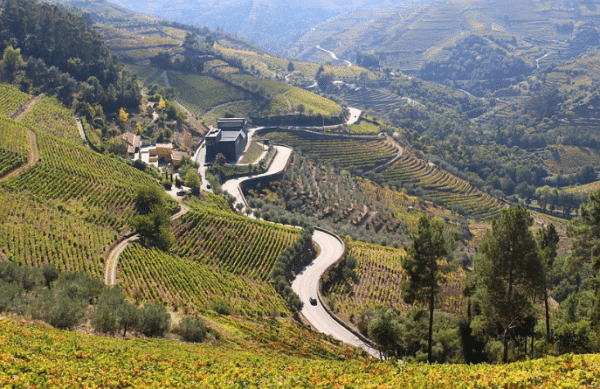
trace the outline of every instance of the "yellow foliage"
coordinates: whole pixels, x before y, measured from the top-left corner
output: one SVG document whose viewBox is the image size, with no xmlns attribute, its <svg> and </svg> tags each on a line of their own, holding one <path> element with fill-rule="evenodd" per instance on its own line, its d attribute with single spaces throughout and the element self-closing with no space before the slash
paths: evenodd
<svg viewBox="0 0 600 389">
<path fill-rule="evenodd" d="M 127 121 L 129 116 L 126 112 L 124 108 L 120 108 L 118 114 L 118 120 L 121 124 L 125 124 Z"/>
</svg>

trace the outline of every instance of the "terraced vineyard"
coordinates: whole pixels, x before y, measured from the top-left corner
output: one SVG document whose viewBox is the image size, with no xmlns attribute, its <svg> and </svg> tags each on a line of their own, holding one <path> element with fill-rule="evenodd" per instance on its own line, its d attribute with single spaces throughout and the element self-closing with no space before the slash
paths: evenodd
<svg viewBox="0 0 600 389">
<path fill-rule="evenodd" d="M 270 277 L 271 270 L 278 255 L 288 246 L 294 243 L 299 236 L 298 230 L 252 220 L 227 212 L 208 209 L 194 209 L 183 216 L 176 224 L 173 229 L 175 243 L 172 248 L 172 252 L 183 258 L 207 265 L 216 267 L 238 275 L 264 281 Z"/>
<path fill-rule="evenodd" d="M 28 95 L 15 88 L 8 84 L 0 83 L 0 96 L 3 96 L 0 100 L 0 116 L 9 116 L 16 113 L 20 107 L 24 106 L 30 98 Z"/>
<path fill-rule="evenodd" d="M 31 109 L 29 112 L 22 117 L 21 121 L 35 128 L 59 137 L 71 140 L 78 140 L 80 137 L 73 113 L 54 97 L 42 96 Z"/>
<path fill-rule="evenodd" d="M 216 297 L 229 302 L 234 310 L 243 315 L 258 316 L 269 315 L 273 313 L 287 314 L 286 304 L 269 282 L 259 281 L 243 276 L 235 275 L 212 265 L 179 258 L 155 249 L 148 249 L 136 244 L 126 248 L 119 258 L 118 282 L 130 296 L 137 296 L 147 302 L 158 301 L 176 309 L 191 313 L 210 309 L 211 300 Z"/>
<path fill-rule="evenodd" d="M 178 100 L 191 112 L 195 114 L 203 113 L 216 106 L 234 100 L 241 100 L 249 98 L 249 95 L 235 88 L 225 84 L 217 80 L 207 76 L 186 75 L 176 72 L 168 72 L 168 76 L 170 85 L 180 92 L 180 97 Z"/>
<path fill-rule="evenodd" d="M 300 104 L 304 105 L 307 112 L 311 111 L 315 114 L 320 114 L 328 116 L 338 114 L 340 110 L 340 106 L 333 101 L 300 88 L 295 87 L 285 94 L 290 103 L 291 103 L 292 107 L 296 107 Z"/>
<path fill-rule="evenodd" d="M 341 107 L 333 101 L 303 89 L 276 81 L 265 79 L 264 81 L 248 75 L 232 75 L 230 79 L 242 88 L 251 91 L 264 90 L 271 98 L 269 109 L 269 114 L 280 114 L 295 111 L 298 104 L 303 104 L 306 112 L 328 116 L 338 115 Z"/>
<path fill-rule="evenodd" d="M 351 93 L 345 93 L 343 96 L 344 100 L 351 106 L 360 108 L 364 110 L 371 109 L 377 112 L 388 112 L 395 106 L 403 106 L 407 104 L 407 100 L 384 89 L 361 88 L 361 89 Z"/>
<path fill-rule="evenodd" d="M 321 161 L 332 160 L 336 160 L 342 168 L 347 168 L 353 166 L 364 171 L 372 169 L 385 163 L 392 159 L 397 153 L 396 147 L 384 139 L 375 137 L 359 138 L 331 136 L 321 134 L 298 131 L 291 132 L 285 131 L 270 131 L 264 133 L 265 136 L 275 142 L 287 144 L 303 153 L 308 154 L 317 158 Z"/>
<path fill-rule="evenodd" d="M 40 202 L 24 193 L 0 191 L 0 217 L 3 221 L 0 225 L 0 256 L 13 261 L 18 264 L 36 267 L 40 267 L 46 263 L 53 263 L 62 271 L 67 270 L 84 272 L 97 277 L 101 277 L 103 270 L 103 255 L 106 249 L 117 237 L 117 232 L 109 227 L 98 226 L 81 218 L 78 213 L 72 213 L 64 207 L 56 207 Z"/>
<path fill-rule="evenodd" d="M 454 208 L 475 217 L 488 220 L 499 216 L 502 205 L 493 197 L 478 190 L 469 183 L 454 176 L 447 172 L 416 158 L 412 154 L 404 153 L 400 159 L 382 172 L 384 179 L 391 183 L 397 182 L 405 184 L 412 184 L 425 190 L 430 196 L 438 199 L 448 208 Z"/>
<path fill-rule="evenodd" d="M 237 57 L 242 59 L 246 67 L 255 66 L 255 68 L 260 70 L 262 74 L 274 74 L 277 72 L 287 72 L 287 67 L 291 60 L 272 56 L 268 54 L 261 54 L 250 51 L 233 49 L 219 46 L 219 50 L 228 55 Z M 323 65 L 326 72 L 333 72 L 337 78 L 356 78 L 363 72 L 367 73 L 370 78 L 376 78 L 376 76 L 368 69 L 357 66 L 339 66 Z M 315 77 L 321 64 L 314 62 L 309 62 L 291 61 L 294 65 L 294 69 L 310 79 Z"/>
<path fill-rule="evenodd" d="M 591 148 L 587 148 L 571 146 L 561 146 L 536 152 L 543 160 L 545 167 L 550 171 L 556 174 L 560 173 L 565 174 L 573 173 L 582 167 L 588 165 L 597 166 L 600 162 L 600 154 L 595 150 Z"/>
<path fill-rule="evenodd" d="M 110 226 L 119 231 L 133 211 L 132 207 L 135 190 L 139 185 L 155 185 L 155 181 L 149 176 L 136 169 L 82 147 L 41 132 L 37 136 L 41 161 L 17 176 L 4 183 L 3 187 L 14 192 L 26 190 L 33 195 L 44 200 L 77 201 L 78 211 L 85 214 L 87 219 L 97 224 Z"/>
<path fill-rule="evenodd" d="M 326 298 L 333 310 L 343 318 L 347 320 L 351 318 L 358 320 L 361 314 L 366 313 L 381 305 L 393 307 L 404 313 L 412 308 L 402 300 L 401 284 L 406 278 L 405 273 L 401 266 L 401 258 L 407 254 L 404 250 L 353 241 L 349 245 L 349 254 L 357 258 L 358 264 L 356 271 L 359 280 L 349 287 L 344 283 L 338 284 L 331 288 Z M 440 308 L 444 311 L 454 313 L 460 313 L 466 305 L 466 301 L 462 295 L 466 274 L 461 268 L 449 275 L 447 282 L 441 286 L 440 297 L 441 304 Z"/>
<path fill-rule="evenodd" d="M 109 245 L 117 239 L 118 234 L 127 224 L 128 219 L 133 215 L 133 198 L 138 185 L 156 185 L 153 178 L 116 160 L 93 152 L 86 148 L 48 134 L 40 130 L 36 133 L 41 159 L 30 167 L 0 184 L 0 216 L 4 222 L 0 226 L 0 257 L 31 266 L 40 266 L 45 263 L 55 263 L 59 269 L 80 271 L 99 277 L 103 271 L 103 255 Z M 25 133 L 26 127 L 9 119 L 1 119 L 0 134 L 10 130 L 13 135 Z"/>
<path fill-rule="evenodd" d="M 16 168 L 27 162 L 29 150 L 29 139 L 26 127 L 8 118 L 4 118 L 0 116 L 0 178 Z"/>
<path fill-rule="evenodd" d="M 2 319 L 0 323 L 0 338 L 4 339 L 0 354 L 0 387 L 157 387 L 166 386 L 184 388 L 210 387 L 231 388 L 248 386 L 292 388 L 296 387 L 421 388 L 549 388 L 589 388 L 597 386 L 597 378 L 600 373 L 600 355 L 596 354 L 549 357 L 502 365 L 428 364 L 382 362 L 360 358 L 344 358 L 339 349 L 337 355 L 332 351 L 324 357 L 314 355 L 328 344 L 323 338 L 298 338 L 293 329 L 275 325 L 270 332 L 269 324 L 254 325 L 253 330 L 265 338 L 289 338 L 297 342 L 297 348 L 312 354 L 312 359 L 300 354 L 273 353 L 273 349 L 267 350 L 248 343 L 241 345 L 188 344 L 169 340 L 151 339 L 119 339 L 86 335 L 18 323 Z"/>
</svg>

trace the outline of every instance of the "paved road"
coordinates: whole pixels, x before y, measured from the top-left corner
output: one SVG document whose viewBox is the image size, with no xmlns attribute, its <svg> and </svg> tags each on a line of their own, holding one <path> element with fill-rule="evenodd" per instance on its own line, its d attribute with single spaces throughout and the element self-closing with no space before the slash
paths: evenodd
<svg viewBox="0 0 600 389">
<path fill-rule="evenodd" d="M 336 237 L 323 231 L 315 230 L 313 236 L 313 240 L 320 246 L 321 250 L 319 255 L 316 259 L 297 275 L 296 279 L 292 282 L 292 289 L 297 293 L 304 304 L 304 308 L 301 312 L 317 331 L 324 333 L 353 346 L 363 349 L 376 358 L 380 357 L 379 352 L 366 344 L 359 338 L 331 317 L 328 312 L 324 309 L 320 301 L 316 306 L 310 304 L 308 299 L 312 296 L 317 296 L 319 285 L 319 281 L 323 273 L 344 254 L 344 248 L 342 244 Z"/>
<path fill-rule="evenodd" d="M 204 140 L 197 150 L 192 159 L 199 164 L 198 172 L 201 178 L 201 190 L 212 192 L 212 187 L 210 190 L 208 187 L 209 182 L 206 178 L 206 165 L 205 167 L 206 159 L 206 149 Z"/>
<path fill-rule="evenodd" d="M 222 185 L 222 189 L 235 197 L 236 203 L 233 207 L 239 203 L 243 204 L 245 209 L 246 205 L 245 200 L 240 191 L 240 183 L 251 178 L 264 177 L 278 173 L 284 169 L 287 164 L 293 150 L 291 148 L 283 146 L 274 146 L 277 150 L 277 154 L 271 164 L 267 172 L 252 176 L 244 177 L 228 180 Z"/>
<path fill-rule="evenodd" d="M 349 118 L 346 124 L 349 125 L 355 124 L 358 120 L 362 112 L 362 111 L 356 108 L 350 107 L 348 107 L 348 110 L 350 114 Z"/>
</svg>

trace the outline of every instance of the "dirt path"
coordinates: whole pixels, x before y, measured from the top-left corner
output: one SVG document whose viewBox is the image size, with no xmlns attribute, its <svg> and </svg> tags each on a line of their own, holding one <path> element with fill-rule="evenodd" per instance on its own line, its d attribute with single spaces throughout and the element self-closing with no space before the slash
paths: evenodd
<svg viewBox="0 0 600 389">
<path fill-rule="evenodd" d="M 365 174 L 373 173 L 377 173 L 382 171 L 391 166 L 401 158 L 404 153 L 404 148 L 390 136 L 386 135 L 387 138 L 390 143 L 396 147 L 398 151 L 396 155 L 391 159 L 387 162 L 370 170 L 365 172 Z"/>
<path fill-rule="evenodd" d="M 35 105 L 43 95 L 44 94 L 40 94 L 40 95 L 35 96 L 31 99 L 30 99 L 19 113 L 15 116 L 12 118 L 16 121 L 20 121 L 22 117 L 30 111 Z"/>
<path fill-rule="evenodd" d="M 104 282 L 107 286 L 111 286 L 116 285 L 116 277 L 118 261 L 119 257 L 126 247 L 130 244 L 138 240 L 140 236 L 136 234 L 120 242 L 109 252 L 107 256 L 105 273 Z"/>
<path fill-rule="evenodd" d="M 79 133 L 82 139 L 83 140 L 87 140 L 83 126 L 81 119 L 78 115 L 75 119 Z"/>
<path fill-rule="evenodd" d="M 112 286 L 117 284 L 117 270 L 119 257 L 127 246 L 139 240 L 140 236 L 136 234 L 132 236 L 127 237 L 114 246 L 105 256 L 106 262 L 104 278 L 105 285 Z M 181 217 L 190 210 L 190 206 L 180 203 L 180 211 L 171 216 L 171 221 L 174 221 Z"/>
<path fill-rule="evenodd" d="M 282 95 L 286 101 L 288 105 L 290 111 L 293 111 L 292 105 L 287 96 L 286 96 L 289 91 L 289 90 L 282 94 Z"/>
<path fill-rule="evenodd" d="M 26 163 L 13 170 L 4 176 L 0 178 L 0 181 L 8 180 L 10 178 L 18 174 L 32 166 L 39 160 L 39 150 L 37 142 L 37 137 L 35 133 L 31 130 L 27 130 L 29 151 L 28 155 L 28 159 Z M 41 94 L 29 100 L 28 102 L 20 113 L 14 117 L 14 121 L 19 121 L 26 113 L 30 111 L 40 98 Z"/>
</svg>

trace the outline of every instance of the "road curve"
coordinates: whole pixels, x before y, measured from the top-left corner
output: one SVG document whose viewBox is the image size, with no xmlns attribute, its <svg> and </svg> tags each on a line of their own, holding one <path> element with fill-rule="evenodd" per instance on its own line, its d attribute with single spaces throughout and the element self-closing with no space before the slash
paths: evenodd
<svg viewBox="0 0 600 389">
<path fill-rule="evenodd" d="M 137 234 L 125 239 L 117 244 L 111 251 L 107 257 L 107 260 L 105 270 L 105 276 L 104 283 L 108 286 L 112 286 L 117 284 L 116 277 L 118 261 L 119 257 L 126 247 L 130 244 L 139 239 L 139 235 Z"/>
<path fill-rule="evenodd" d="M 110 251 L 107 256 L 104 277 L 104 283 L 108 286 L 112 286 L 117 284 L 116 276 L 119 257 L 127 246 L 139 240 L 140 236 L 136 234 L 121 241 L 114 247 Z M 171 222 L 181 217 L 190 210 L 190 207 L 180 202 L 180 211 L 171 216 Z"/>
<path fill-rule="evenodd" d="M 245 199 L 242 194 L 240 188 L 240 184 L 244 181 L 251 179 L 273 175 L 278 173 L 285 169 L 293 150 L 289 147 L 277 145 L 279 146 L 274 146 L 277 150 L 277 154 L 268 169 L 265 173 L 232 179 L 225 182 L 222 186 L 222 190 L 227 192 L 236 198 L 236 203 L 233 207 L 239 203 L 243 204 L 245 209 L 246 205 Z"/>
<path fill-rule="evenodd" d="M 330 234 L 320 230 L 314 230 L 313 239 L 321 248 L 319 256 L 297 275 L 292 284 L 292 289 L 297 293 L 304 305 L 301 312 L 316 330 L 323 333 L 331 336 L 343 342 L 362 349 L 366 351 L 377 359 L 381 358 L 379 352 L 368 345 L 357 336 L 333 318 L 322 305 L 321 300 L 316 306 L 310 305 L 309 298 L 312 296 L 317 297 L 319 293 L 320 280 L 324 272 L 344 254 L 344 246 L 338 238 Z"/>
</svg>

